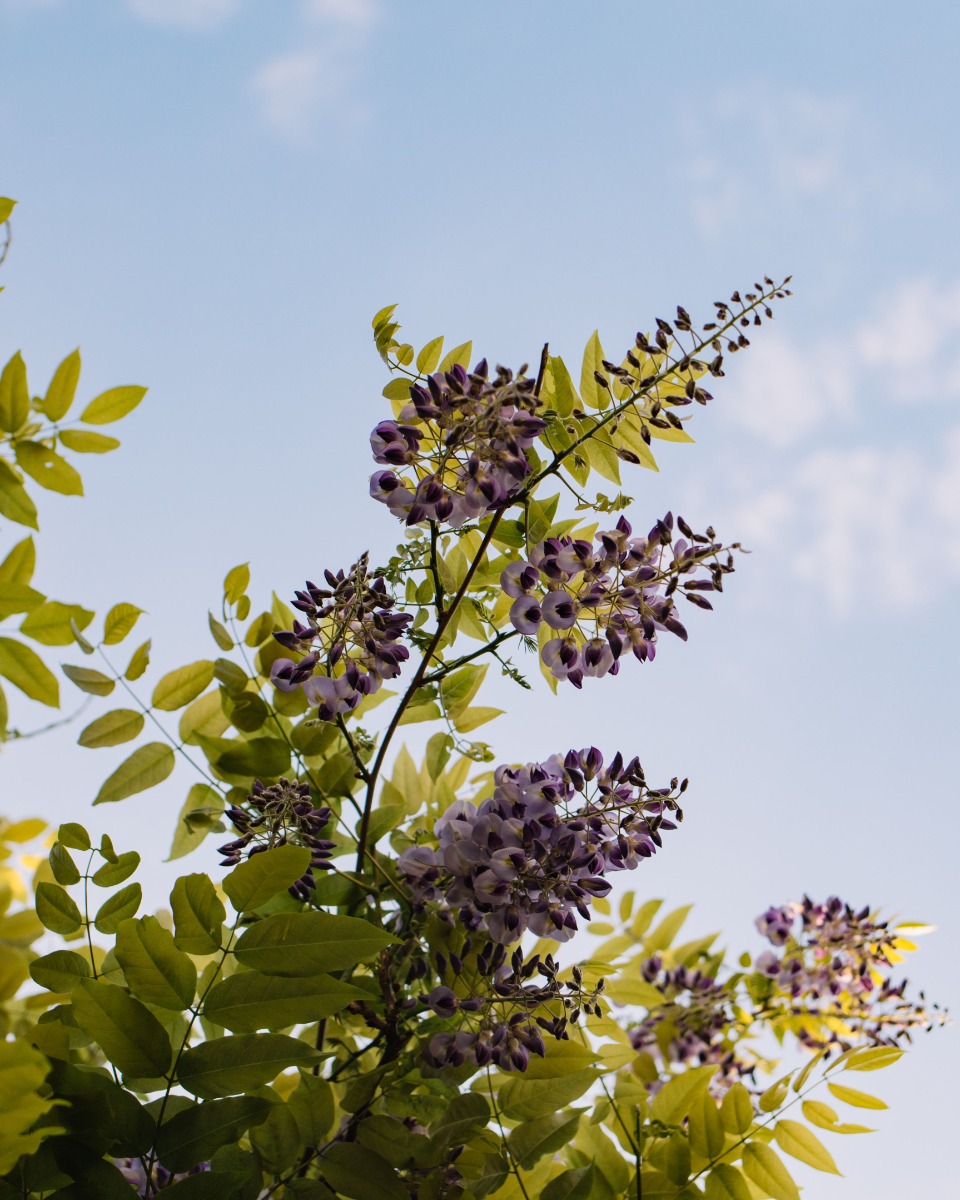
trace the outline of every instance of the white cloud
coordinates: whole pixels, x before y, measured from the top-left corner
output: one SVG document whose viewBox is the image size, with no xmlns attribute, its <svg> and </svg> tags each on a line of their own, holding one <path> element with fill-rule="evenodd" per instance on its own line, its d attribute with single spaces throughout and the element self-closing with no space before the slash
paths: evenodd
<svg viewBox="0 0 960 1200">
<path fill-rule="evenodd" d="M 960 283 L 939 287 L 930 279 L 919 279 L 904 284 L 881 307 L 875 319 L 862 325 L 856 336 L 856 351 L 864 365 L 882 374 L 893 397 L 912 402 L 960 395 Z"/>
<path fill-rule="evenodd" d="M 151 24 L 192 31 L 200 31 L 218 28 L 233 16 L 239 7 L 240 0 L 126 0 L 127 5 L 135 16 Z"/>
<path fill-rule="evenodd" d="M 373 0 L 305 0 L 302 13 L 317 28 L 307 47 L 271 58 L 255 74 L 251 84 L 262 121 L 283 139 L 294 145 L 308 145 L 320 121 L 326 118 L 334 118 L 339 122 L 356 123 L 364 117 L 363 107 L 356 97 L 356 84 L 368 38 L 380 15 L 379 5 Z"/>
<path fill-rule="evenodd" d="M 304 0 L 303 10 L 308 19 L 349 27 L 370 28 L 379 18 L 380 12 L 377 0 Z"/>
</svg>

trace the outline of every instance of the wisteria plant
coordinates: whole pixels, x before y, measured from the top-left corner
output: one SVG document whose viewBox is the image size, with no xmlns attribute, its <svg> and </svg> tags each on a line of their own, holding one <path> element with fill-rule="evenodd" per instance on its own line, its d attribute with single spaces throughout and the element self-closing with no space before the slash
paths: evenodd
<svg viewBox="0 0 960 1200">
<path fill-rule="evenodd" d="M 530 763 L 501 763 L 473 733 L 500 713 L 476 700 L 490 667 L 524 687 L 527 664 L 537 662 L 550 687 L 602 692 L 604 675 L 649 671 L 662 638 L 686 639 L 683 608 L 710 610 L 734 569 L 738 547 L 671 515 L 630 521 L 620 473 L 653 466 L 656 441 L 689 442 L 689 417 L 712 398 L 706 386 L 790 292 L 769 278 L 719 303 L 700 326 L 680 307 L 611 361 L 592 335 L 577 386 L 563 361 L 544 347 L 533 368 L 494 366 L 465 346 L 401 343 L 392 305 L 373 318 L 374 343 L 391 375 L 372 435 L 371 495 L 403 529 L 396 555 L 377 565 L 361 552 L 351 566 L 302 562 L 303 588 L 255 612 L 246 564 L 228 571 L 219 615 L 208 617 L 218 656 L 167 671 L 145 693 L 151 642 L 116 660 L 141 613 L 134 604 L 115 605 L 94 637 L 92 613 L 33 591 L 34 541 L 17 542 L 0 566 L 0 616 L 19 621 L 16 636 L 0 635 L 0 675 L 36 702 L 58 705 L 57 679 L 24 638 L 84 655 L 62 669 L 82 693 L 126 698 L 85 725 L 78 743 L 92 750 L 139 743 L 108 775 L 93 804 L 122 801 L 166 780 L 179 759 L 193 774 L 172 840 L 171 858 L 192 854 L 196 869 L 175 881 L 167 908 L 141 917 L 140 856 L 72 821 L 52 831 L 28 816 L 0 826 L 0 994 L 6 1039 L 0 1046 L 0 1200 L 168 1195 L 173 1200 L 457 1200 L 695 1200 L 796 1200 L 799 1191 L 783 1156 L 824 1172 L 838 1170 L 820 1136 L 867 1132 L 824 1099 L 858 1110 L 885 1107 L 856 1081 L 896 1061 L 914 1033 L 941 1019 L 895 975 L 911 931 L 833 897 L 775 905 L 757 919 L 769 949 L 730 960 L 710 936 L 677 943 L 687 914 L 614 885 L 661 851 L 679 853 L 685 779 L 650 782 L 634 747 L 543 746 Z M 57 450 L 106 452 L 117 441 L 67 422 L 78 384 L 79 355 L 64 360 L 44 397 L 32 397 L 19 354 L 0 377 L 0 515 L 36 528 L 25 477 L 54 490 L 79 492 L 79 477 Z M 138 404 L 144 389 L 119 387 L 89 402 L 80 424 L 114 422 Z M 397 742 L 402 725 L 432 724 L 420 762 Z M 784 1044 L 794 1068 L 778 1068 L 768 1054 Z M 594 474 L 616 490 L 589 498 Z"/>
</svg>

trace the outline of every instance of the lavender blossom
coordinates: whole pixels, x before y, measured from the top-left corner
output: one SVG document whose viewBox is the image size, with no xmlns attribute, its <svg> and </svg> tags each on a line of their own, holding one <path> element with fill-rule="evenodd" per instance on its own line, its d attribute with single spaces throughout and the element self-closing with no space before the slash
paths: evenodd
<svg viewBox="0 0 960 1200">
<path fill-rule="evenodd" d="M 271 667 L 271 681 L 281 691 L 292 692 L 301 687 L 310 704 L 316 706 L 318 720 L 331 721 L 356 708 L 364 697 L 378 691 L 384 680 L 397 677 L 410 651 L 401 641 L 412 618 L 408 614 L 392 612 L 394 601 L 380 576 L 369 580 L 366 554 L 346 573 L 325 571 L 326 589 L 308 581 L 292 603 L 307 619 L 307 624 L 295 620 L 293 630 L 274 633 L 275 638 L 284 648 L 302 653 L 301 659 L 277 658 Z"/>
<path fill-rule="evenodd" d="M 410 400 L 401 410 L 397 420 L 380 422 L 369 438 L 375 461 L 387 468 L 372 475 L 369 493 L 409 526 L 432 520 L 456 528 L 502 507 L 521 490 L 532 468 L 527 452 L 547 425 L 535 412 L 541 403 L 534 394 L 534 381 L 499 366 L 492 381 L 484 359 L 469 373 L 459 365 L 447 372 L 433 374 L 410 388 Z"/>
<path fill-rule="evenodd" d="M 469 930 L 484 930 L 494 942 L 505 945 L 518 941 L 529 928 L 539 936 L 566 942 L 577 929 L 576 914 L 589 921 L 591 899 L 611 890 L 605 872 L 632 869 L 661 845 L 660 830 L 676 828 L 664 815 L 678 808 L 671 789 L 649 790 L 637 759 L 625 764 L 618 753 L 604 771 L 602 756 L 594 747 L 518 768 L 503 766 L 496 769 L 494 795 L 478 805 L 461 799 L 452 804 L 434 825 L 437 847 L 420 844 L 405 850 L 398 862 L 399 871 L 411 886 L 417 904 L 437 901 Z"/>
<path fill-rule="evenodd" d="M 696 536 L 681 518 L 677 522 L 686 539 L 673 540 L 674 517 L 669 513 L 643 538 L 633 538 L 631 524 L 622 516 L 613 530 L 596 533 L 595 543 L 567 536 L 549 538 L 534 547 L 528 559 L 512 562 L 501 575 L 501 588 L 514 600 L 508 618 L 519 633 L 533 637 L 545 626 L 559 635 L 542 641 L 541 655 L 545 667 L 557 678 L 581 687 L 584 678 L 616 674 L 629 652 L 641 662 L 655 658 L 658 634 L 665 631 L 686 640 L 687 632 L 679 619 L 673 598 L 678 592 L 699 608 L 713 607 L 702 593 L 722 590 L 722 577 L 733 570 L 732 554 L 721 563 L 719 555 L 724 548 L 715 542 L 713 532 Z"/>
</svg>

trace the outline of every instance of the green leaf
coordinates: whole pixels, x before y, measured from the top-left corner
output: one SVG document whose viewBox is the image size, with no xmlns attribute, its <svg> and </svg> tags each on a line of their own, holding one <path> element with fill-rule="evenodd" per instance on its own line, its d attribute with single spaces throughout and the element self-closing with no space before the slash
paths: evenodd
<svg viewBox="0 0 960 1200">
<path fill-rule="evenodd" d="M 44 598 L 42 593 L 26 585 L 0 580 L 0 619 L 16 614 L 27 613 L 43 604 Z"/>
<path fill-rule="evenodd" d="M 209 1101 L 182 1109 L 163 1123 L 157 1133 L 156 1150 L 160 1161 L 169 1171 L 182 1172 L 210 1159 L 214 1152 L 222 1146 L 237 1141 L 247 1129 L 260 1123 L 266 1118 L 273 1104 L 263 1097 L 239 1096 Z"/>
<path fill-rule="evenodd" d="M 667 1081 L 657 1093 L 650 1105 L 650 1118 L 669 1124 L 679 1124 L 698 1106 L 701 1098 L 708 1088 L 717 1071 L 716 1064 L 686 1069 L 682 1074 Z"/>
<path fill-rule="evenodd" d="M 91 842 L 89 834 L 83 826 L 77 823 L 68 822 L 60 825 L 58 830 L 57 839 L 64 845 L 72 849 L 87 851 L 91 849 Z"/>
<path fill-rule="evenodd" d="M 122 386 L 109 389 L 96 397 L 89 403 L 80 415 L 80 420 L 87 424 L 100 425 L 114 422 L 124 417 L 139 405 L 146 393 L 147 389 L 139 386 Z"/>
<path fill-rule="evenodd" d="M 610 392 L 600 387 L 595 376 L 595 372 L 607 375 L 602 363 L 605 356 L 600 341 L 598 331 L 594 331 L 585 348 L 581 372 L 580 393 L 585 406 L 594 409 L 603 409 L 610 405 Z"/>
<path fill-rule="evenodd" d="M 732 1085 L 725 1095 L 721 1104 L 721 1118 L 725 1129 L 732 1134 L 741 1135 L 745 1133 L 753 1123 L 755 1114 L 752 1100 L 750 1094 L 742 1083 L 737 1082 Z"/>
<path fill-rule="evenodd" d="M 234 868 L 222 881 L 222 887 L 237 913 L 254 910 L 301 878 L 310 864 L 311 852 L 307 847 L 286 844 L 254 855 Z"/>
<path fill-rule="evenodd" d="M 204 1008 L 204 1015 L 209 1021 L 235 1032 L 254 1032 L 260 1029 L 282 1029 L 292 1025 L 316 1021 L 341 1010 L 354 1000 L 368 998 L 370 993 L 327 975 L 302 979 L 262 975 L 256 972 L 239 972 L 216 984 L 209 993 Z"/>
<path fill-rule="evenodd" d="M 243 778 L 277 776 L 289 771 L 291 751 L 289 745 L 280 739 L 263 737 L 246 740 L 208 737 L 196 730 L 192 735 L 194 742 L 200 745 L 212 765 L 224 774 Z"/>
<path fill-rule="evenodd" d="M 460 365 L 469 371 L 472 352 L 472 341 L 468 341 L 453 348 L 443 357 L 437 369 L 440 373 L 449 371 L 456 365 Z"/>
<path fill-rule="evenodd" d="M 124 1074 L 136 1078 L 152 1078 L 162 1076 L 169 1070 L 172 1062 L 172 1048 L 166 1032 L 155 1016 L 142 1004 L 123 989 L 101 981 L 83 980 L 73 994 L 73 1012 L 77 1023 L 84 1032 L 98 1043 L 108 1060 Z"/>
<path fill-rule="evenodd" d="M 36 563 L 36 550 L 32 536 L 28 536 L 13 546 L 0 565 L 0 581 L 28 587 L 32 579 Z"/>
<path fill-rule="evenodd" d="M 297 1123 L 303 1145 L 309 1148 L 318 1146 L 332 1127 L 334 1121 L 335 1105 L 332 1087 L 327 1079 L 300 1071 L 300 1081 L 288 1100 L 287 1104 Z"/>
<path fill-rule="evenodd" d="M 22 643 L 6 637 L 0 637 L 0 674 L 30 698 L 55 709 L 59 705 L 59 686 L 56 678 L 34 651 Z"/>
<path fill-rule="evenodd" d="M 549 360 L 549 367 L 552 375 L 554 390 L 553 404 L 560 417 L 569 417 L 580 404 L 580 399 L 568 370 L 562 358 L 551 356 Z"/>
<path fill-rule="evenodd" d="M 598 1072 L 590 1068 L 573 1071 L 561 1077 L 542 1079 L 511 1078 L 501 1086 L 498 1099 L 500 1109 L 508 1118 L 530 1121 L 553 1114 L 584 1094 L 597 1078 Z"/>
<path fill-rule="evenodd" d="M 119 439 L 91 431 L 79 430 L 61 430 L 58 435 L 61 444 L 66 448 L 76 453 L 85 453 L 104 454 L 119 448 L 121 444 Z"/>
<path fill-rule="evenodd" d="M 490 1105 L 482 1095 L 472 1092 L 465 1092 L 453 1097 L 446 1111 L 430 1126 L 430 1138 L 441 1148 L 465 1144 L 474 1134 L 487 1125 L 491 1116 Z"/>
<path fill-rule="evenodd" d="M 56 882 L 64 886 L 68 886 L 78 883 L 81 877 L 80 872 L 66 848 L 56 842 L 50 852 L 48 858 L 49 863 Z"/>
<path fill-rule="evenodd" d="M 157 785 L 170 775 L 175 765 L 175 756 L 170 746 L 164 743 L 155 742 L 139 747 L 105 781 L 93 803 L 98 804 L 118 801 Z"/>
<path fill-rule="evenodd" d="M 88 748 L 96 748 L 109 747 L 127 742 L 137 737 L 143 729 L 145 716 L 133 710 L 119 709 L 104 714 L 93 721 L 79 735 L 78 744 Z"/>
<path fill-rule="evenodd" d="M 96 870 L 91 877 L 93 883 L 101 887 L 113 887 L 127 879 L 135 872 L 141 861 L 139 853 L 135 851 L 128 851 L 117 856 L 115 861 L 107 861 Z"/>
<path fill-rule="evenodd" d="M 151 703 L 153 707 L 166 711 L 174 711 L 183 707 L 198 697 L 212 682 L 214 675 L 214 662 L 207 660 L 201 660 L 173 671 L 163 676 L 154 689 Z"/>
<path fill-rule="evenodd" d="M 234 648 L 234 642 L 227 629 L 222 623 L 215 619 L 212 613 L 208 611 L 208 622 L 211 633 L 217 645 L 221 650 L 228 651 Z"/>
<path fill-rule="evenodd" d="M 644 955 L 649 956 L 666 949 L 672 944 L 683 925 L 693 906 L 687 905 L 674 910 L 665 917 L 658 925 L 644 940 Z"/>
<path fill-rule="evenodd" d="M 473 706 L 460 711 L 453 719 L 453 723 L 458 732 L 468 733 L 503 714 L 505 710 L 501 710 L 497 708 L 481 706 Z"/>
<path fill-rule="evenodd" d="M 36 888 L 36 913 L 43 925 L 52 932 L 64 935 L 69 935 L 79 930 L 83 924 L 83 918 L 77 905 L 64 889 L 56 884 L 41 881 Z"/>
<path fill-rule="evenodd" d="M 45 489 L 66 495 L 83 495 L 83 489 L 80 475 L 67 461 L 50 448 L 40 443 L 29 441 L 17 441 L 15 448 L 15 455 L 18 466 Z"/>
<path fill-rule="evenodd" d="M 410 1193 L 394 1169 L 387 1161 L 370 1149 L 356 1143 L 333 1143 L 320 1160 L 320 1165 L 323 1177 L 340 1195 L 351 1200 L 409 1200 Z"/>
<path fill-rule="evenodd" d="M 440 360 L 444 341 L 444 337 L 440 336 L 429 341 L 419 352 L 416 359 L 417 370 L 420 374 L 425 375 L 432 373 L 436 368 Z"/>
<path fill-rule="evenodd" d="M 718 1105 L 708 1091 L 702 1094 L 698 1103 L 690 1108 L 688 1132 L 691 1151 L 708 1161 L 721 1156 L 725 1141 L 724 1129 Z"/>
<path fill-rule="evenodd" d="M 232 568 L 227 574 L 224 580 L 224 598 L 228 604 L 237 604 L 246 593 L 250 580 L 250 572 L 248 562 Z"/>
<path fill-rule="evenodd" d="M 568 1169 L 550 1181 L 541 1193 L 541 1200 L 588 1200 L 592 1193 L 594 1181 L 594 1167 L 591 1163 L 583 1167 Z"/>
<path fill-rule="evenodd" d="M 148 1005 L 180 1012 L 192 1004 L 196 992 L 197 972 L 193 961 L 175 946 L 173 935 L 159 923 L 156 917 L 147 917 L 122 921 L 118 929 L 115 953 L 130 991 Z"/>
<path fill-rule="evenodd" d="M 210 1170 L 191 1175 L 186 1175 L 171 1185 L 165 1186 L 163 1200 L 235 1200 L 246 1200 L 252 1175 L 249 1170 Z M 287 1193 L 293 1199 L 288 1186 Z"/>
<path fill-rule="evenodd" d="M 116 681 L 98 670 L 66 664 L 61 664 L 61 668 L 64 673 L 78 688 L 87 693 L 102 696 L 108 696 L 114 689 Z"/>
<path fill-rule="evenodd" d="M 397 939 L 381 928 L 363 919 L 317 912 L 277 914 L 256 922 L 240 938 L 234 950 L 237 962 L 265 974 L 287 976 L 306 976 L 329 971 L 340 971 L 374 959 L 385 946 L 397 943 Z M 250 860 L 252 864 L 276 851 L 269 851 Z"/>
<path fill-rule="evenodd" d="M 571 1142 L 576 1134 L 583 1110 L 565 1110 L 552 1113 L 534 1120 L 523 1122 L 510 1132 L 507 1142 L 511 1155 L 522 1169 L 529 1170 L 546 1154 L 555 1152 Z"/>
<path fill-rule="evenodd" d="M 729 1164 L 719 1164 L 712 1168 L 706 1179 L 704 1194 L 707 1200 L 752 1200 L 752 1194 L 748 1185 L 740 1171 L 735 1167 Z"/>
<path fill-rule="evenodd" d="M 93 618 L 93 612 L 83 609 L 80 605 L 63 603 L 56 601 L 47 601 L 32 610 L 20 625 L 20 631 L 35 641 L 48 646 L 60 646 L 71 645 L 75 640 L 74 628 L 84 629 Z"/>
<path fill-rule="evenodd" d="M 48 419 L 54 422 L 58 421 L 66 415 L 74 400 L 81 369 L 81 358 L 79 349 L 75 349 L 59 364 L 54 373 L 41 406 L 41 410 Z"/>
<path fill-rule="evenodd" d="M 7 197 L 0 196 L 0 223 L 4 223 L 8 221 L 17 202 Z M 8 1168 L 4 1167 L 4 1171 Z"/>
<path fill-rule="evenodd" d="M 780 1119 L 774 1129 L 774 1135 L 778 1145 L 785 1152 L 795 1158 L 823 1172 L 841 1174 L 830 1154 L 811 1131 L 798 1122 L 786 1119 Z"/>
<path fill-rule="evenodd" d="M 73 951 L 57 950 L 32 961 L 29 966 L 30 975 L 36 983 L 50 991 L 58 993 L 67 993 L 77 986 L 82 979 L 89 978 L 92 972 L 89 960 Z"/>
<path fill-rule="evenodd" d="M 829 1081 L 828 1089 L 836 1098 L 852 1106 L 857 1107 L 878 1110 L 886 1109 L 888 1105 L 883 1101 L 867 1093 L 838 1084 Z"/>
<path fill-rule="evenodd" d="M 149 656 L 152 642 L 148 639 L 133 654 L 123 676 L 129 681 L 133 681 L 141 677 L 146 670 L 149 663 Z"/>
<path fill-rule="evenodd" d="M 0 458 L 0 514 L 17 523 L 38 530 L 37 512 L 36 506 L 17 477 L 5 462 Z"/>
<path fill-rule="evenodd" d="M 225 909 L 209 877 L 203 874 L 192 874 L 179 878 L 174 885 L 170 898 L 174 922 L 174 940 L 177 947 L 190 954 L 203 955 L 215 952 L 221 947 L 222 925 L 225 919 Z"/>
<path fill-rule="evenodd" d="M 0 373 L 0 429 L 10 433 L 15 433 L 26 423 L 30 414 L 30 400 L 25 363 L 19 350 L 9 361 Z"/>
<path fill-rule="evenodd" d="M 178 817 L 168 861 L 184 856 L 198 846 L 212 829 L 217 827 L 225 806 L 224 797 L 220 792 L 206 784 L 195 784 L 190 789 Z"/>
<path fill-rule="evenodd" d="M 759 1097 L 758 1106 L 761 1112 L 770 1113 L 779 1108 L 788 1094 L 790 1088 L 791 1076 L 788 1075 L 768 1087 Z"/>
<path fill-rule="evenodd" d="M 142 900 L 142 891 L 139 883 L 133 883 L 108 898 L 99 909 L 94 920 L 94 924 L 98 931 L 105 934 L 115 934 L 122 922 L 136 913 Z"/>
<path fill-rule="evenodd" d="M 863 1071 L 870 1071 L 882 1069 L 898 1061 L 903 1056 L 904 1050 L 891 1046 L 878 1046 L 860 1049 L 844 1061 L 844 1070 Z"/>
<path fill-rule="evenodd" d="M 103 642 L 107 645 L 119 644 L 131 632 L 143 610 L 131 603 L 120 603 L 112 607 L 105 617 Z"/>
<path fill-rule="evenodd" d="M 244 1034 L 211 1039 L 185 1051 L 178 1067 L 179 1083 L 188 1091 L 204 1099 L 212 1099 L 250 1091 L 272 1082 L 281 1071 L 291 1067 L 309 1067 L 320 1057 L 317 1051 L 303 1041 L 286 1035 L 271 1034 Z"/>
<path fill-rule="evenodd" d="M 467 707 L 476 695 L 482 684 L 488 668 L 484 665 L 467 664 L 442 680 L 440 688 L 445 709 L 451 716 L 455 716 Z"/>
<path fill-rule="evenodd" d="M 767 1146 L 756 1142 L 752 1142 L 744 1147 L 742 1159 L 744 1173 L 748 1179 L 759 1187 L 765 1195 L 773 1200 L 800 1200 L 800 1194 L 792 1178 L 775 1152 Z"/>
</svg>

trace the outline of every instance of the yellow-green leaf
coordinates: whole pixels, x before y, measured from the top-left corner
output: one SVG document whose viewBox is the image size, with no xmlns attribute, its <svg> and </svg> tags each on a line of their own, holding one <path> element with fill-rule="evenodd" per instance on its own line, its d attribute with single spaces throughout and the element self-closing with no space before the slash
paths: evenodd
<svg viewBox="0 0 960 1200">
<path fill-rule="evenodd" d="M 140 883 L 133 883 L 121 889 L 109 897 L 98 910 L 94 919 L 94 926 L 100 932 L 106 934 L 115 934 L 123 922 L 136 914 L 142 901 L 142 891 Z"/>
<path fill-rule="evenodd" d="M 441 357 L 444 340 L 443 335 L 430 341 L 422 348 L 417 356 L 416 363 L 418 372 L 425 375 L 431 373 L 436 369 Z"/>
<path fill-rule="evenodd" d="M 226 601 L 231 604 L 236 604 L 246 592 L 250 581 L 250 572 L 248 562 L 232 568 L 227 574 L 224 580 L 224 596 Z"/>
<path fill-rule="evenodd" d="M 17 202 L 10 198 L 0 196 L 0 224 L 7 222 Z M 4 1166 L 3 1171 L 8 1170 Z"/>
<path fill-rule="evenodd" d="M 882 1069 L 898 1061 L 903 1056 L 904 1050 L 891 1046 L 878 1046 L 865 1048 L 857 1051 L 844 1061 L 844 1070 L 861 1071 L 870 1071 Z"/>
<path fill-rule="evenodd" d="M 747 1183 L 738 1169 L 730 1164 L 717 1164 L 710 1172 L 706 1179 L 704 1193 L 706 1200 L 752 1200 L 752 1194 Z"/>
<path fill-rule="evenodd" d="M 166 711 L 174 711 L 188 704 L 201 694 L 213 680 L 215 664 L 208 660 L 201 660 L 173 671 L 162 677 L 153 691 L 152 700 L 153 707 Z"/>
<path fill-rule="evenodd" d="M 234 648 L 234 642 L 229 633 L 223 624 L 214 618 L 212 612 L 208 612 L 208 622 L 211 633 L 216 643 L 221 650 L 228 651 Z"/>
<path fill-rule="evenodd" d="M 156 785 L 166 779 L 172 773 L 175 763 L 174 752 L 168 744 L 156 742 L 139 747 L 108 778 L 101 787 L 94 804 L 119 801 Z"/>
<path fill-rule="evenodd" d="M 42 593 L 26 585 L 0 580 L 0 619 L 17 614 L 30 612 L 42 604 L 44 598 Z"/>
<path fill-rule="evenodd" d="M 439 364 L 438 369 L 441 372 L 449 371 L 457 364 L 469 370 L 472 351 L 472 341 L 468 341 L 453 348 L 447 353 Z"/>
<path fill-rule="evenodd" d="M 793 1120 L 781 1119 L 775 1126 L 774 1135 L 778 1145 L 784 1152 L 814 1168 L 827 1173 L 841 1174 L 832 1157 L 812 1132 L 803 1125 Z"/>
<path fill-rule="evenodd" d="M 173 1056 L 170 1041 L 162 1025 L 146 1007 L 121 988 L 100 981 L 83 980 L 73 995 L 73 1011 L 77 1023 L 102 1049 L 107 1059 L 125 1074 L 139 1078 L 150 1078 L 164 1075 L 170 1068 Z"/>
<path fill-rule="evenodd" d="M 85 629 L 93 618 L 94 613 L 75 604 L 66 604 L 56 601 L 46 601 L 31 611 L 21 624 L 20 631 L 35 641 L 48 646 L 58 646 L 71 645 L 75 640 L 74 628 Z"/>
<path fill-rule="evenodd" d="M 36 552 L 33 537 L 29 536 L 13 546 L 0 565 L 0 581 L 7 583 L 16 584 L 26 587 L 30 585 L 36 565 Z"/>
<path fill-rule="evenodd" d="M 255 855 L 235 867 L 222 881 L 223 890 L 238 913 L 256 909 L 272 897 L 290 886 L 303 875 L 310 863 L 310 853 L 309 848 L 287 844 Z"/>
<path fill-rule="evenodd" d="M 180 1011 L 192 1005 L 198 980 L 196 967 L 189 957 L 175 946 L 173 934 L 162 926 L 154 915 L 123 921 L 118 928 L 115 952 L 130 991 L 145 1003 L 151 1006 Z"/>
<path fill-rule="evenodd" d="M 120 603 L 112 607 L 105 617 L 103 642 L 107 645 L 119 644 L 132 630 L 143 610 L 131 603 Z"/>
<path fill-rule="evenodd" d="M 88 748 L 97 748 L 113 746 L 133 740 L 142 731 L 144 724 L 144 716 L 135 710 L 117 709 L 104 714 L 89 724 L 79 735 L 78 744 Z"/>
<path fill-rule="evenodd" d="M 26 422 L 30 413 L 30 400 L 27 379 L 26 367 L 19 350 L 9 361 L 0 373 L 0 429 L 12 433 L 17 432 Z"/>
<path fill-rule="evenodd" d="M 21 483 L 9 468 L 4 470 L 7 464 L 0 459 L 0 514 L 10 520 L 33 529 L 38 529 L 37 513 L 36 506 Z"/>
<path fill-rule="evenodd" d="M 888 1105 L 883 1101 L 867 1093 L 832 1082 L 828 1082 L 828 1089 L 836 1098 L 852 1106 L 876 1110 L 886 1109 Z"/>
<path fill-rule="evenodd" d="M 111 423 L 122 418 L 139 405 L 147 391 L 145 387 L 133 386 L 123 386 L 109 389 L 93 399 L 81 413 L 80 420 L 87 424 L 99 425 Z"/>
<path fill-rule="evenodd" d="M 149 639 L 138 648 L 132 656 L 124 675 L 127 680 L 133 681 L 141 677 L 148 668 L 151 643 Z"/>
<path fill-rule="evenodd" d="M 206 784 L 195 784 L 190 789 L 178 816 L 168 861 L 184 856 L 198 846 L 218 823 L 225 806 L 224 797 L 220 792 Z"/>
<path fill-rule="evenodd" d="M 83 921 L 79 908 L 66 891 L 57 884 L 43 881 L 39 883 L 36 890 L 36 913 L 43 925 L 52 932 L 64 935 L 73 933 L 81 928 Z"/>
<path fill-rule="evenodd" d="M 116 681 L 98 670 L 66 664 L 61 664 L 61 668 L 66 676 L 79 688 L 87 693 L 102 696 L 108 696 L 114 689 Z"/>
<path fill-rule="evenodd" d="M 38 442 L 26 441 L 18 441 L 15 447 L 15 455 L 18 466 L 45 489 L 66 495 L 83 495 L 83 488 L 80 475 L 67 461 L 50 448 Z"/>
<path fill-rule="evenodd" d="M 56 678 L 34 651 L 22 643 L 6 637 L 0 637 L 0 674 L 30 698 L 51 707 L 59 707 L 59 686 Z"/>
<path fill-rule="evenodd" d="M 81 369 L 81 360 L 79 348 L 67 356 L 57 367 L 52 378 L 41 406 L 42 412 L 52 421 L 56 422 L 66 415 L 73 403 Z"/>
<path fill-rule="evenodd" d="M 743 1153 L 743 1170 L 747 1177 L 762 1190 L 763 1194 L 773 1200 L 800 1200 L 799 1190 L 777 1154 L 767 1146 L 760 1143 L 752 1142 L 745 1147 Z"/>
<path fill-rule="evenodd" d="M 61 443 L 66 449 L 76 453 L 83 453 L 104 454 L 119 448 L 121 444 L 119 439 L 91 431 L 90 430 L 60 430 L 58 436 Z"/>
</svg>

